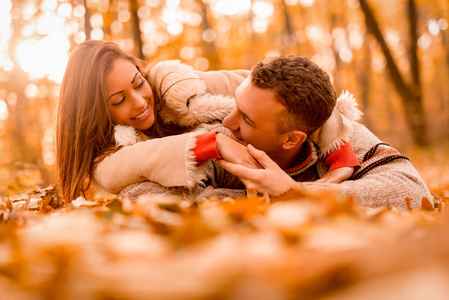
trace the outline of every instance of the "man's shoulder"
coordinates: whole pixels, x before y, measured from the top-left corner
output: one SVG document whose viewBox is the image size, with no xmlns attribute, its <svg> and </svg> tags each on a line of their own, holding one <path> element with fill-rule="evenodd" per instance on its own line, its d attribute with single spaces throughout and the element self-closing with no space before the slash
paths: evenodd
<svg viewBox="0 0 449 300">
<path fill-rule="evenodd" d="M 353 131 L 350 137 L 350 142 L 355 153 L 357 157 L 363 156 L 370 149 L 376 145 L 383 142 L 374 134 L 367 127 L 362 124 L 357 122 L 353 122 L 352 127 L 353 125 Z"/>
<path fill-rule="evenodd" d="M 389 172 L 399 168 L 404 171 L 408 170 L 407 172 L 411 171 L 416 172 L 408 159 L 408 158 L 403 155 L 390 144 L 382 141 L 376 136 L 365 126 L 359 123 L 354 123 L 354 131 L 351 137 L 350 141 L 356 155 L 361 165 L 361 167 L 353 174 L 352 179 L 359 179 L 367 174 L 383 172 Z"/>
</svg>

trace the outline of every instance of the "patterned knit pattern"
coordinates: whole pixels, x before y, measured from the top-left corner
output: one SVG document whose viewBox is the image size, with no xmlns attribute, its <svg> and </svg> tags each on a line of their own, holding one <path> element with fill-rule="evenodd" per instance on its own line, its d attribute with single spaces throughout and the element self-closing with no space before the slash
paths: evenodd
<svg viewBox="0 0 449 300">
<path fill-rule="evenodd" d="M 353 197 L 359 205 L 373 207 L 396 207 L 402 210 L 407 210 L 406 198 L 410 199 L 410 207 L 419 208 L 423 197 L 433 201 L 430 192 L 416 170 L 408 159 L 400 154 L 397 150 L 382 142 L 363 125 L 355 123 L 353 134 L 350 141 L 361 166 L 354 174 L 352 179 L 339 184 L 323 183 L 312 182 L 328 172 L 323 158 L 318 158 L 317 151 L 310 141 L 309 144 L 311 153 L 308 160 L 298 163 L 298 168 L 293 168 L 295 172 L 288 172 L 293 179 L 303 182 L 305 188 L 309 190 L 327 191 L 332 190 L 337 192 L 343 197 Z M 203 185 L 190 190 L 184 189 L 163 187 L 155 183 L 148 182 L 131 185 L 121 192 L 120 196 L 135 199 L 142 195 L 155 193 L 176 194 L 182 199 L 183 197 L 208 198 L 214 196 L 218 199 L 245 195 L 244 185 L 237 178 L 210 161 L 205 170 L 208 178 Z M 220 126 L 214 126 L 211 130 L 217 130 Z"/>
</svg>

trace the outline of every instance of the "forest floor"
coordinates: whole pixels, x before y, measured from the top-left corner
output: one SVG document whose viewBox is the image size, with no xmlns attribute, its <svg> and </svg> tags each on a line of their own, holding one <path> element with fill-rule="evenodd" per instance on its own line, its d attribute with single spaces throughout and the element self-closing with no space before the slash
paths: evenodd
<svg viewBox="0 0 449 300">
<path fill-rule="evenodd" d="M 0 290 L 4 299 L 280 299 L 449 299 L 449 237 L 447 230 L 449 223 L 449 210 L 446 205 L 449 195 L 449 152 L 442 148 L 424 150 L 417 149 L 406 152 L 438 200 L 437 209 L 424 199 L 422 209 L 412 209 L 406 213 L 395 208 L 363 208 L 355 206 L 350 199 L 341 199 L 332 194 L 308 194 L 270 203 L 261 198 L 230 199 L 221 203 L 212 199 L 195 202 L 163 196 L 141 199 L 134 203 L 92 193 L 87 199 L 80 198 L 65 207 L 50 188 L 32 192 L 25 197 L 3 199 L 0 203 Z"/>
</svg>

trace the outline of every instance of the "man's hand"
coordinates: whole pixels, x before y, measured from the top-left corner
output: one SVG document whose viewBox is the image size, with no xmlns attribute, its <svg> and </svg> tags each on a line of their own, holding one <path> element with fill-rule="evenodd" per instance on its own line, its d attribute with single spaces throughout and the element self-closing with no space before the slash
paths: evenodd
<svg viewBox="0 0 449 300">
<path fill-rule="evenodd" d="M 255 149 L 252 145 L 248 145 L 247 148 L 248 152 L 264 169 L 257 169 L 230 162 L 225 160 L 217 160 L 217 163 L 222 167 L 231 173 L 239 177 L 241 181 L 245 184 L 247 190 L 256 190 L 260 193 L 267 193 L 271 196 L 278 196 L 292 189 L 302 191 L 302 183 L 296 182 L 286 173 L 263 151 Z"/>
<path fill-rule="evenodd" d="M 217 145 L 217 149 L 220 154 L 225 161 L 232 163 L 237 164 L 251 168 L 262 168 L 256 160 L 248 151 L 246 147 L 233 139 L 221 133 L 216 134 Z"/>
</svg>

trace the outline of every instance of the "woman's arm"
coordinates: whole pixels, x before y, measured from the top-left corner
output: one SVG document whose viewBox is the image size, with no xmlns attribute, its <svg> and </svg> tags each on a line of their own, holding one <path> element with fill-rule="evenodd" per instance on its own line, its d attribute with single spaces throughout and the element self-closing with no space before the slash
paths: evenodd
<svg viewBox="0 0 449 300">
<path fill-rule="evenodd" d="M 208 92 L 214 95 L 234 96 L 235 91 L 240 84 L 250 75 L 250 70 L 234 70 L 232 71 L 222 70 L 220 71 L 211 71 L 205 72 L 195 71 L 198 76 L 203 80 L 206 85 Z"/>
<path fill-rule="evenodd" d="M 192 186 L 198 183 L 204 176 L 196 160 L 194 150 L 196 143 L 195 136 L 201 133 L 190 133 L 158 139 L 154 139 L 123 148 L 108 156 L 95 167 L 93 179 L 96 183 L 107 191 L 113 193 L 117 193 L 128 185 L 145 180 L 150 180 L 165 186 Z M 204 72 L 194 71 L 205 83 L 209 93 L 233 96 L 235 90 L 250 73 L 246 69 L 236 71 L 218 71 Z M 219 153 L 231 161 L 241 162 L 242 158 L 250 161 L 251 156 L 245 156 L 245 147 L 232 140 L 228 139 L 217 144 L 222 148 Z"/>
<path fill-rule="evenodd" d="M 149 140 L 124 147 L 100 161 L 94 171 L 94 181 L 101 187 L 111 193 L 117 193 L 127 186 L 145 180 L 149 180 L 168 187 L 175 186 L 193 187 L 205 177 L 199 165 L 206 160 L 219 157 L 217 153 L 227 160 L 254 168 L 258 167 L 257 163 L 247 151 L 246 147 L 221 133 L 211 134 L 199 132 L 190 133 Z M 217 138 L 215 143 L 198 144 L 198 137 L 207 135 Z M 198 155 L 202 148 L 210 148 L 211 144 L 216 148 Z"/>
<path fill-rule="evenodd" d="M 166 186 L 193 186 L 201 180 L 204 176 L 195 159 L 194 150 L 196 143 L 195 136 L 200 133 L 189 133 L 184 134 L 149 140 L 137 143 L 131 146 L 124 147 L 103 159 L 96 167 L 94 171 L 94 181 L 102 188 L 111 193 L 117 193 L 125 187 L 131 184 L 146 180 L 150 180 Z"/>
</svg>

